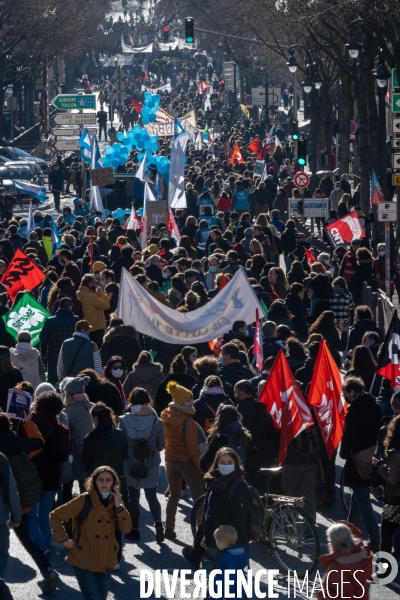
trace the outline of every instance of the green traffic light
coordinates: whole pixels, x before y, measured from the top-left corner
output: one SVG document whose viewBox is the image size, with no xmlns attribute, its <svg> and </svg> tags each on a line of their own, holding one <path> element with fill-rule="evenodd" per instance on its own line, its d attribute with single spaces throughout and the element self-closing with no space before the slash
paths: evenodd
<svg viewBox="0 0 400 600">
<path fill-rule="evenodd" d="M 294 140 L 298 140 L 299 138 L 298 134 L 292 134 L 292 139 Z"/>
<path fill-rule="evenodd" d="M 186 43 L 193 43 L 194 41 L 195 40 L 191 37 L 187 37 L 186 39 Z"/>
<path fill-rule="evenodd" d="M 298 164 L 302 166 L 304 166 L 306 162 L 304 158 L 299 158 L 298 160 Z"/>
</svg>

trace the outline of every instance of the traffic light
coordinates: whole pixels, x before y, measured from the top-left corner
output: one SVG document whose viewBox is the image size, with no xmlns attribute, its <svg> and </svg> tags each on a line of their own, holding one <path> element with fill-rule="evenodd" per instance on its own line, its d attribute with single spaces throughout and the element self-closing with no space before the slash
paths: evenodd
<svg viewBox="0 0 400 600">
<path fill-rule="evenodd" d="M 169 36 L 169 27 L 167 26 L 166 25 L 163 29 L 163 38 L 164 42 L 168 42 Z"/>
<path fill-rule="evenodd" d="M 222 92 L 225 88 L 225 80 L 222 78 L 220 81 L 220 89 Z"/>
<path fill-rule="evenodd" d="M 307 157 L 307 140 L 303 138 L 299 139 L 298 140 L 298 154 L 297 163 L 302 167 L 306 165 Z"/>
<path fill-rule="evenodd" d="M 292 140 L 297 141 L 299 138 L 298 127 L 298 123 L 297 121 L 293 121 L 292 124 Z"/>
<path fill-rule="evenodd" d="M 187 17 L 189 18 L 185 18 L 185 39 L 186 43 L 188 43 L 193 44 L 195 40 L 194 29 L 194 19 L 191 17 Z"/>
</svg>

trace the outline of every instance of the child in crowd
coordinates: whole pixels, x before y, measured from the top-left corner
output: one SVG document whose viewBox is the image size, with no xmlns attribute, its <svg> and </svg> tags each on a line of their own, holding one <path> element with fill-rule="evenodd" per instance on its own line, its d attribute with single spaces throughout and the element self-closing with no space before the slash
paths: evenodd
<svg viewBox="0 0 400 600">
<path fill-rule="evenodd" d="M 214 589 L 217 590 L 217 581 L 222 581 L 222 593 L 221 598 L 226 598 L 228 593 L 233 594 L 233 598 L 242 598 L 244 594 L 240 594 L 237 589 L 238 575 L 239 570 L 243 572 L 245 567 L 249 564 L 249 554 L 242 545 L 236 543 L 238 537 L 236 529 L 229 525 L 222 525 L 214 531 L 214 536 L 219 553 L 216 569 L 223 572 L 215 577 Z M 229 589 L 225 588 L 224 579 L 226 570 L 234 570 L 236 575 L 231 575 Z"/>
</svg>

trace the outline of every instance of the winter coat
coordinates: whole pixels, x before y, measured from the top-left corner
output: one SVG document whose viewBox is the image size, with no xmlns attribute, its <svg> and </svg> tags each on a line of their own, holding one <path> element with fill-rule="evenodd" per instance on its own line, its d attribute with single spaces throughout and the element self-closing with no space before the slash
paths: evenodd
<svg viewBox="0 0 400 600">
<path fill-rule="evenodd" d="M 19 523 L 21 520 L 21 507 L 19 497 L 15 480 L 7 458 L 6 456 L 0 453 L 0 479 L 2 489 L 2 493 L 0 496 L 0 525 L 3 526 L 10 518 L 10 512 L 11 514 L 11 520 Z"/>
<path fill-rule="evenodd" d="M 123 533 L 130 533 L 132 526 L 131 519 L 128 510 L 122 505 L 116 510 L 112 494 L 106 506 L 102 501 L 97 491 L 93 488 L 90 492 L 92 507 L 87 517 L 82 523 L 80 529 L 81 533 L 79 541 L 68 552 L 66 562 L 87 571 L 98 573 L 104 573 L 115 565 L 118 561 L 117 555 L 119 546 L 115 536 L 116 527 Z M 55 542 L 62 543 L 68 540 L 68 536 L 62 524 L 72 517 L 72 531 L 76 540 L 76 519 L 83 509 L 85 496 L 81 494 L 68 503 L 57 508 L 50 513 L 50 522 Z"/>
<path fill-rule="evenodd" d="M 235 544 L 234 546 L 229 546 L 219 553 L 216 569 L 222 571 L 222 573 L 216 575 L 214 582 L 221 582 L 222 588 L 222 597 L 226 598 L 226 594 L 228 593 L 228 589 L 225 585 L 224 576 L 225 578 L 225 571 L 230 570 L 235 572 L 230 575 L 230 585 L 233 585 L 229 590 L 234 590 L 233 593 L 235 598 L 242 597 L 236 595 L 236 592 L 239 580 L 238 575 L 238 571 L 243 571 L 249 565 L 249 553 L 245 550 L 243 546 L 239 544 Z"/>
<path fill-rule="evenodd" d="M 71 453 L 73 457 L 72 467 L 74 479 L 82 482 L 86 477 L 87 473 L 83 465 L 82 458 L 82 449 L 84 439 L 88 433 L 92 431 L 93 427 L 93 422 L 89 412 L 93 405 L 90 401 L 86 399 L 80 400 L 73 400 L 65 407 L 64 411 L 68 418 L 71 437 Z"/>
<path fill-rule="evenodd" d="M 245 366 L 240 363 L 239 359 L 232 359 L 227 361 L 226 361 L 222 367 L 218 372 L 218 376 L 221 376 L 228 383 L 233 387 L 239 381 L 243 379 L 249 379 L 253 377 L 253 372 L 249 368 Z"/>
<path fill-rule="evenodd" d="M 118 416 L 123 413 L 124 405 L 120 392 L 114 384 L 105 379 L 103 379 L 101 383 L 94 383 L 90 382 L 85 388 L 85 392 L 92 403 L 102 402 L 114 411 L 115 415 Z"/>
<path fill-rule="evenodd" d="M 364 392 L 356 396 L 349 406 L 348 412 L 345 417 L 345 421 L 340 450 L 340 457 L 346 460 L 344 480 L 344 485 L 352 487 L 356 486 L 367 487 L 370 485 L 370 480 L 362 479 L 358 473 L 354 462 L 353 455 L 376 444 L 378 433 L 381 425 L 382 411 L 371 394 Z"/>
<path fill-rule="evenodd" d="M 231 498 L 229 492 L 232 484 L 240 475 L 234 473 L 227 476 L 227 485 L 220 491 L 208 489 L 205 501 L 203 513 L 203 518 L 195 537 L 195 545 L 200 542 L 204 536 L 206 539 L 206 544 L 208 548 L 216 548 L 214 532 L 220 525 L 231 525 L 237 532 L 238 536 L 237 543 L 243 545 L 246 549 L 248 542 L 246 531 L 246 525 L 251 505 L 251 497 L 249 489 L 244 480 L 236 485 L 234 493 Z M 214 480 L 207 475 L 205 479 L 206 484 L 210 483 Z M 222 476 L 217 479 L 221 480 Z"/>
<path fill-rule="evenodd" d="M 362 286 L 363 282 L 366 282 L 368 286 L 372 286 L 375 279 L 374 270 L 373 271 L 374 264 L 372 259 L 370 260 L 360 261 L 360 264 L 357 264 L 356 271 L 354 277 L 352 281 L 352 286 L 351 290 L 353 295 L 354 301 L 356 305 L 360 305 L 362 302 Z"/>
<path fill-rule="evenodd" d="M 137 387 L 145 389 L 149 394 L 152 400 L 153 400 L 156 394 L 158 387 L 163 380 L 164 376 L 162 371 L 163 367 L 160 363 L 147 363 L 143 364 L 137 364 L 133 365 L 132 370 L 128 375 L 123 384 L 126 399 L 132 390 Z"/>
<path fill-rule="evenodd" d="M 84 318 L 84 315 L 81 301 L 79 299 L 76 295 L 76 288 L 72 285 L 67 285 L 62 288 L 62 291 L 51 310 L 53 316 L 59 308 L 60 299 L 65 296 L 69 296 L 72 299 L 73 305 L 72 313 L 82 319 Z"/>
<path fill-rule="evenodd" d="M 185 373 L 170 373 L 162 380 L 157 389 L 156 394 L 154 398 L 154 408 L 159 416 L 168 405 L 172 399 L 171 395 L 167 392 L 166 385 L 171 381 L 176 381 L 180 385 L 190 390 L 194 387 L 195 381 L 193 377 Z"/>
<path fill-rule="evenodd" d="M 111 329 L 104 335 L 103 342 L 100 352 L 103 367 L 111 356 L 119 356 L 123 358 L 129 370 L 136 361 L 141 351 L 141 350 L 138 340 L 138 334 L 135 328 L 130 325 L 119 325 Z"/>
<path fill-rule="evenodd" d="M 113 468 L 120 477 L 124 475 L 123 463 L 128 453 L 128 447 L 126 438 L 122 429 L 109 429 L 96 427 L 83 439 L 82 458 L 82 462 L 84 467 L 88 473 L 92 473 L 96 468 L 103 465 L 107 465 Z"/>
<path fill-rule="evenodd" d="M 385 503 L 395 505 L 400 505 L 400 448 L 398 447 L 388 449 L 388 456 L 385 461 L 377 465 L 379 475 L 384 479 L 384 493 L 383 498 Z"/>
<path fill-rule="evenodd" d="M 318 600 L 323 600 L 337 596 L 343 598 L 363 600 L 369 600 L 368 580 L 371 576 L 373 571 L 372 566 L 373 553 L 369 550 L 363 547 L 362 540 L 362 532 L 356 528 L 353 524 L 343 521 L 339 521 L 339 523 L 344 523 L 352 530 L 352 534 L 361 541 L 353 546 L 349 554 L 343 554 L 339 551 L 318 557 L 319 560 L 326 570 L 323 580 L 323 590 L 316 590 Z"/>
<path fill-rule="evenodd" d="M 146 275 L 151 281 L 155 281 L 160 285 L 158 286 L 162 287 L 164 281 L 162 275 L 162 271 L 157 265 L 151 264 L 150 265 L 146 267 Z"/>
<path fill-rule="evenodd" d="M 87 320 L 92 327 L 91 332 L 101 329 L 105 329 L 106 323 L 104 311 L 110 308 L 110 301 L 103 291 L 101 292 L 94 291 L 87 287 L 81 285 L 77 292 L 77 296 L 81 301 L 85 320 Z"/>
<path fill-rule="evenodd" d="M 42 483 L 42 491 L 57 491 L 60 486 L 60 463 L 64 462 L 68 460 L 70 449 L 70 436 L 69 428 L 63 424 L 57 419 L 48 413 L 40 411 L 39 413 L 33 412 L 32 420 L 38 428 L 45 441 L 45 444 L 41 452 L 32 458 L 32 462 L 36 465 L 37 470 Z M 64 443 L 60 444 L 60 439 L 64 439 Z"/>
<path fill-rule="evenodd" d="M 253 398 L 245 398 L 237 403 L 237 408 L 242 417 L 242 426 L 248 430 L 252 437 L 252 441 L 258 452 L 258 456 L 256 460 L 251 462 L 249 470 L 257 472 L 260 467 L 275 466 L 277 457 L 277 438 L 279 437 L 265 405 Z"/>
<path fill-rule="evenodd" d="M 307 393 L 307 388 L 311 382 L 313 373 L 315 368 L 316 358 L 312 357 L 307 357 L 302 367 L 298 368 L 295 372 L 295 379 L 301 383 L 302 387 L 303 393 Z"/>
<path fill-rule="evenodd" d="M 148 405 L 142 405 L 138 413 L 131 412 L 131 409 L 120 418 L 119 426 L 125 434 L 129 446 L 128 457 L 140 439 L 146 439 L 150 447 L 152 459 L 147 477 L 140 479 L 130 477 L 129 472 L 129 458 L 125 461 L 124 466 L 127 485 L 136 489 L 145 489 L 156 488 L 158 483 L 161 460 L 160 452 L 165 448 L 165 440 L 163 424 L 161 420 L 153 409 Z"/>
<path fill-rule="evenodd" d="M 112 246 L 112 243 L 106 238 L 99 238 L 96 240 L 96 244 L 98 248 L 101 255 L 105 255 L 108 256 L 108 252 L 109 252 Z"/>
<path fill-rule="evenodd" d="M 188 407 L 183 407 L 174 403 L 169 403 L 171 404 L 162 411 L 161 416 L 164 426 L 164 431 L 166 443 L 165 454 L 165 460 L 188 462 L 193 462 L 196 467 L 200 470 L 200 458 L 201 454 L 198 442 L 198 429 L 194 420 L 194 409 L 192 414 L 185 409 Z"/>
<path fill-rule="evenodd" d="M 293 252 L 296 247 L 296 239 L 295 237 L 298 232 L 296 228 L 292 229 L 287 229 L 282 233 L 281 238 L 281 245 L 284 255 L 288 256 L 292 252 Z"/>
<path fill-rule="evenodd" d="M 0 372 L 0 407 L 3 412 L 7 412 L 7 403 L 8 393 L 9 389 L 15 387 L 17 383 L 21 383 L 24 379 L 21 372 L 18 368 L 13 368 L 11 371 L 5 374 Z"/>
<path fill-rule="evenodd" d="M 215 421 L 217 409 L 221 404 L 226 405 L 233 405 L 232 401 L 227 395 L 222 393 L 218 394 L 203 393 L 194 403 L 194 406 L 196 413 L 194 417 L 195 421 L 200 425 L 205 432 L 207 432 Z"/>
<path fill-rule="evenodd" d="M 64 341 L 72 337 L 75 330 L 75 324 L 80 319 L 69 310 L 59 308 L 56 312 L 54 316 L 48 318 L 45 322 L 39 336 L 42 346 L 42 356 L 47 356 L 48 366 L 48 381 L 54 384 L 57 382 L 57 363 L 60 350 Z"/>
<path fill-rule="evenodd" d="M 382 340 L 381 332 L 375 322 L 369 319 L 365 319 L 356 322 L 350 330 L 349 335 L 349 339 L 348 350 L 354 349 L 358 345 L 362 345 L 362 339 L 366 332 L 376 332 L 380 336 L 381 342 Z"/>
<path fill-rule="evenodd" d="M 300 339 L 304 339 L 308 338 L 308 325 L 306 319 L 308 312 L 307 307 L 297 294 L 293 294 L 290 292 L 286 295 L 285 303 L 288 309 L 294 316 L 294 317 L 291 321 L 297 333 L 297 337 Z"/>
<path fill-rule="evenodd" d="M 330 201 L 330 207 L 338 213 L 338 209 L 339 203 L 344 193 L 342 189 L 340 188 L 334 188 L 331 193 L 329 197 Z"/>
<path fill-rule="evenodd" d="M 39 351 L 28 342 L 18 342 L 15 348 L 10 348 L 11 360 L 14 366 L 20 369 L 24 381 L 29 381 L 35 390 L 41 382 L 41 375 L 45 377 L 45 371 Z"/>
<path fill-rule="evenodd" d="M 115 281 L 119 284 L 121 279 L 122 273 L 122 269 L 125 268 L 128 272 L 129 269 L 135 262 L 132 256 L 120 256 L 112 263 L 110 268 L 114 271 L 115 275 Z"/>
</svg>

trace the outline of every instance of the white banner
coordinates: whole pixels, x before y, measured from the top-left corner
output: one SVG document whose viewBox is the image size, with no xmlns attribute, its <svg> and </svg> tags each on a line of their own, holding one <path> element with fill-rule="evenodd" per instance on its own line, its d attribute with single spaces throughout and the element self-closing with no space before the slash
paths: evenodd
<svg viewBox="0 0 400 600">
<path fill-rule="evenodd" d="M 121 41 L 122 51 L 124 53 L 152 53 L 153 51 L 153 45 L 152 43 L 146 46 L 142 47 L 136 47 L 136 48 L 129 46 L 123 41 L 123 37 L 121 37 Z"/>
<path fill-rule="evenodd" d="M 122 270 L 117 316 L 122 319 L 126 325 L 133 325 L 140 333 L 171 344 L 203 343 L 221 336 L 231 330 L 234 322 L 242 320 L 249 324 L 255 321 L 257 308 L 260 316 L 264 317 L 264 312 L 242 267 L 236 273 L 232 280 L 209 303 L 194 311 L 186 313 L 181 313 L 163 305 L 147 292 L 127 270 Z"/>
<path fill-rule="evenodd" d="M 162 122 L 172 122 L 174 121 L 174 117 L 173 117 L 166 112 L 166 111 L 161 108 L 159 108 L 157 112 L 157 121 Z"/>
<path fill-rule="evenodd" d="M 102 65 L 104 67 L 114 67 L 116 63 L 119 66 L 130 66 L 132 65 L 134 61 L 134 57 L 133 55 L 129 56 L 127 56 L 123 54 L 118 54 L 116 55 L 105 59 Z"/>
<path fill-rule="evenodd" d="M 196 121 L 195 110 L 193 109 L 178 119 L 181 121 L 186 120 L 193 126 L 196 127 Z"/>
<path fill-rule="evenodd" d="M 144 92 L 149 92 L 154 95 L 155 94 L 159 94 L 163 92 L 170 92 L 171 90 L 171 85 L 172 84 L 168 83 L 158 88 L 152 89 L 154 88 L 149 88 L 142 84 L 141 91 Z"/>
<path fill-rule="evenodd" d="M 172 137 L 174 134 L 174 122 L 163 122 L 165 123 L 153 121 L 145 125 L 144 126 L 150 136 L 157 135 L 160 137 Z"/>
<path fill-rule="evenodd" d="M 185 153 L 188 140 L 188 135 L 186 132 L 179 135 L 174 139 L 171 151 L 169 174 L 168 197 L 168 206 L 171 208 L 186 208 L 187 206 L 185 192 Z"/>
</svg>

